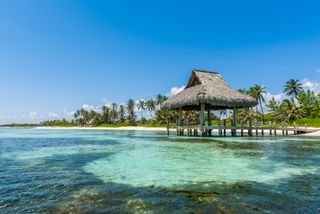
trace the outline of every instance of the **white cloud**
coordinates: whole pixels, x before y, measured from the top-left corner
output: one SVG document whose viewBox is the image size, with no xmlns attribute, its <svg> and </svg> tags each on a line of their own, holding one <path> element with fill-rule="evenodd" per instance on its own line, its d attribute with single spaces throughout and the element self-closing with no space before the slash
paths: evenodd
<svg viewBox="0 0 320 214">
<path fill-rule="evenodd" d="M 82 107 L 84 110 L 89 111 L 94 110 L 92 111 L 100 112 L 101 110 L 101 106 L 95 106 L 87 104 L 83 104 Z"/>
<path fill-rule="evenodd" d="M 111 107 L 112 103 L 108 98 L 104 97 L 103 96 L 102 101 L 104 106 Z"/>
<path fill-rule="evenodd" d="M 34 119 L 38 119 L 43 117 L 43 116 L 36 112 L 30 112 L 27 116 L 26 114 L 26 118 Z"/>
<path fill-rule="evenodd" d="M 266 106 L 273 97 L 275 98 L 276 102 L 280 102 L 279 103 L 283 101 L 286 97 L 286 95 L 285 94 L 281 92 L 273 94 L 269 92 L 268 92 L 264 95 L 265 103 L 263 105 L 263 109 L 265 113 L 266 111 L 267 113 L 268 109 Z M 258 108 L 259 112 L 260 110 L 260 105 Z"/>
<path fill-rule="evenodd" d="M 306 89 L 308 89 L 312 91 L 317 94 L 318 93 L 320 92 L 320 82 L 318 82 L 320 81 L 310 80 L 306 78 L 305 77 L 302 81 L 302 86 Z"/>
<path fill-rule="evenodd" d="M 64 108 L 63 115 L 66 119 L 70 119 L 73 118 L 75 111 L 68 111 L 65 109 Z"/>
<path fill-rule="evenodd" d="M 52 112 L 49 112 L 48 115 L 49 118 L 52 118 L 50 117 L 54 118 L 58 118 L 61 116 Z"/>
<path fill-rule="evenodd" d="M 184 85 L 180 87 L 173 87 L 171 88 L 169 93 L 167 93 L 167 96 L 171 97 L 177 94 L 183 90 L 184 90 L 185 86 Z"/>
</svg>

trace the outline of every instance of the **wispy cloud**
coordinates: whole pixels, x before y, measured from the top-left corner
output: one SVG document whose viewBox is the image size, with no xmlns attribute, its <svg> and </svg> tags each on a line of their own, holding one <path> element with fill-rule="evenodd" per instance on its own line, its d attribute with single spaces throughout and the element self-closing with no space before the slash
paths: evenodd
<svg viewBox="0 0 320 214">
<path fill-rule="evenodd" d="M 73 117 L 75 113 L 75 111 L 69 111 L 65 109 L 64 108 L 63 115 L 66 119 L 74 118 Z"/>
<path fill-rule="evenodd" d="M 52 112 L 49 112 L 48 115 L 49 118 L 57 118 L 61 117 L 61 116 Z"/>
<path fill-rule="evenodd" d="M 320 73 L 320 68 L 316 68 L 315 71 L 318 73 Z"/>
<path fill-rule="evenodd" d="M 112 103 L 107 97 L 103 97 L 102 100 L 104 106 L 106 106 L 111 107 Z"/>
<path fill-rule="evenodd" d="M 83 104 L 82 107 L 84 110 L 89 111 L 93 111 L 91 110 L 98 112 L 102 111 L 101 110 L 101 106 L 100 105 L 96 106 L 91 105 L 87 104 Z"/>
<path fill-rule="evenodd" d="M 171 97 L 177 94 L 183 90 L 184 90 L 185 86 L 186 85 L 184 85 L 180 87 L 176 87 L 176 86 L 171 88 L 169 93 L 167 93 L 167 96 Z"/>
<path fill-rule="evenodd" d="M 312 80 L 310 80 L 306 78 L 305 77 L 302 81 L 302 86 L 306 89 L 308 89 L 317 94 L 318 93 L 320 93 L 320 81 Z"/>
</svg>

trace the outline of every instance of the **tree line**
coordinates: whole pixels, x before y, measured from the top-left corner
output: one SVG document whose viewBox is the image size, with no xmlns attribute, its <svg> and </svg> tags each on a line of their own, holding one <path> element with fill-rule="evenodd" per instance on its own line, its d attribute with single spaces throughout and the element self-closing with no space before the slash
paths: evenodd
<svg viewBox="0 0 320 214">
<path fill-rule="evenodd" d="M 266 121 L 279 122 L 291 122 L 303 118 L 320 118 L 320 93 L 316 94 L 310 90 L 306 90 L 302 87 L 302 83 L 297 80 L 291 79 L 284 84 L 283 93 L 287 96 L 280 102 L 273 97 L 266 103 L 266 87 L 257 84 L 247 89 L 239 89 L 238 91 L 249 95 L 257 100 L 258 105 L 253 108 L 237 109 L 237 120 L 245 122 L 249 120 L 258 120 L 265 124 Z M 147 100 L 141 100 L 135 101 L 131 98 L 124 104 L 119 105 L 115 103 L 103 106 L 98 110 L 88 110 L 81 108 L 74 113 L 74 117 L 72 121 L 62 120 L 44 121 L 40 125 L 49 126 L 70 126 L 74 125 L 79 126 L 97 126 L 105 124 L 116 125 L 129 125 L 129 126 L 150 124 L 159 125 L 164 125 L 169 121 L 174 123 L 178 116 L 178 112 L 174 110 L 161 110 L 162 103 L 166 101 L 169 97 L 159 94 L 155 98 Z M 182 120 L 188 118 L 189 124 L 199 124 L 200 111 L 182 111 Z M 231 120 L 231 115 L 228 115 L 226 110 L 221 110 L 212 114 L 211 118 L 214 120 L 221 117 Z M 263 112 L 266 107 L 267 113 Z"/>
<path fill-rule="evenodd" d="M 267 103 L 265 99 L 266 91 L 266 87 L 257 84 L 247 90 L 239 90 L 240 92 L 248 94 L 254 98 L 258 101 L 258 105 L 254 108 L 250 108 L 239 110 L 239 114 L 240 120 L 245 121 L 251 119 L 262 120 L 262 122 L 265 122 L 265 117 L 267 117 L 269 121 L 278 122 L 291 122 L 303 118 L 308 118 L 312 119 L 320 117 L 320 93 L 316 94 L 309 89 L 305 90 L 299 80 L 290 79 L 290 80 L 286 82 L 283 88 L 283 92 L 286 97 L 281 101 L 276 101 L 275 97 L 272 97 Z M 266 116 L 264 113 L 264 104 L 268 110 Z"/>
</svg>

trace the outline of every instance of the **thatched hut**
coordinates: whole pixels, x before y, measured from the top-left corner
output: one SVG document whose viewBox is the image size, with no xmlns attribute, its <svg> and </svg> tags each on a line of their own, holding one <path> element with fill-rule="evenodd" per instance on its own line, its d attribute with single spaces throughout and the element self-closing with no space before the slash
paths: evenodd
<svg viewBox="0 0 320 214">
<path fill-rule="evenodd" d="M 225 82 L 220 74 L 216 72 L 205 71 L 201 70 L 193 70 L 191 76 L 185 89 L 176 95 L 172 97 L 163 104 L 162 108 L 166 109 L 170 109 L 185 110 L 201 110 L 200 125 L 203 126 L 204 124 L 204 111 L 207 110 L 208 112 L 208 119 L 210 119 L 210 110 L 234 109 L 234 114 L 233 125 L 236 125 L 236 117 L 235 113 L 237 108 L 241 108 L 252 107 L 257 105 L 257 101 L 250 96 L 239 92 L 233 89 Z M 181 125 L 181 116 L 180 121 L 178 125 Z"/>
</svg>

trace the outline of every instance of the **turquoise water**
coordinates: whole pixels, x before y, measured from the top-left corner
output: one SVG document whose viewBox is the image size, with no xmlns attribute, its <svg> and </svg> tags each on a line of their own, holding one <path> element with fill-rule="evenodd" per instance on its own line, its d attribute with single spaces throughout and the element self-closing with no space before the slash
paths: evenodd
<svg viewBox="0 0 320 214">
<path fill-rule="evenodd" d="M 196 138 L 168 136 L 161 132 L 139 131 L 49 130 L 23 129 L 0 129 L 0 213 L 179 213 L 212 213 L 222 211 L 228 213 L 320 213 L 320 138 L 293 137 L 235 138 Z"/>
</svg>

